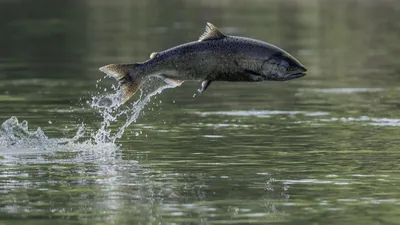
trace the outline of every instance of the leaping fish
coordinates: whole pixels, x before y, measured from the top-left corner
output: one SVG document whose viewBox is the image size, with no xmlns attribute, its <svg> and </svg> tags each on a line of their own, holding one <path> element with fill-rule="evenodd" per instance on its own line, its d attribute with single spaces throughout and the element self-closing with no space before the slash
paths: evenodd
<svg viewBox="0 0 400 225">
<path fill-rule="evenodd" d="M 198 41 L 186 43 L 166 50 L 165 51 L 152 53 L 147 61 L 138 63 L 126 64 L 112 64 L 101 67 L 100 70 L 110 76 L 119 80 L 122 93 L 121 100 L 121 104 L 124 104 L 140 87 L 149 77 L 154 76 L 161 78 L 167 83 L 178 86 L 185 81 L 202 81 L 201 87 L 198 91 L 202 93 L 208 88 L 213 81 L 248 82 L 271 81 L 284 81 L 299 78 L 305 76 L 307 69 L 296 59 L 288 53 L 276 46 L 262 41 L 244 37 L 230 36 L 223 33 L 211 23 L 207 23 L 205 31 L 200 37 Z"/>
</svg>

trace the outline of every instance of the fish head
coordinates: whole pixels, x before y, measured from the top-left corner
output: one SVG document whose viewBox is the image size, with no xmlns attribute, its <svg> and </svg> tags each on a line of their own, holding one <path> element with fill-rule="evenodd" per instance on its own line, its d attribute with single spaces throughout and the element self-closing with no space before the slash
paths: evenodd
<svg viewBox="0 0 400 225">
<path fill-rule="evenodd" d="M 261 67 L 261 76 L 266 80 L 283 81 L 290 80 L 302 77 L 306 75 L 307 69 L 296 59 L 288 53 L 282 51 L 278 51 L 270 57 L 266 59 L 263 63 Z"/>
</svg>

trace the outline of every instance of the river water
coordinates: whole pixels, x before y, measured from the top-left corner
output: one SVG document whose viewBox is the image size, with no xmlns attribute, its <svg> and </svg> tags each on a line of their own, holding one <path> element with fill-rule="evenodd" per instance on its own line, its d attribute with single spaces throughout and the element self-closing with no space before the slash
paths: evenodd
<svg viewBox="0 0 400 225">
<path fill-rule="evenodd" d="M 64 1 L 36 0 L 0 1 L 0 131 L 0 224 L 361 224 L 400 224 L 400 104 L 400 2 L 391 0 L 370 1 L 348 0 L 278 0 L 270 1 L 206 0 L 138 1 L 78 0 Z M 126 105 L 119 108 L 113 107 L 116 81 L 105 77 L 97 68 L 110 63 L 145 61 L 151 52 L 160 51 L 185 42 L 196 40 L 202 34 L 207 20 L 228 34 L 256 38 L 278 45 L 299 59 L 309 70 L 308 76 L 287 82 L 241 83 L 214 82 L 204 94 L 197 94 L 200 82 L 185 82 L 181 87 L 171 88 L 153 79 Z"/>
</svg>

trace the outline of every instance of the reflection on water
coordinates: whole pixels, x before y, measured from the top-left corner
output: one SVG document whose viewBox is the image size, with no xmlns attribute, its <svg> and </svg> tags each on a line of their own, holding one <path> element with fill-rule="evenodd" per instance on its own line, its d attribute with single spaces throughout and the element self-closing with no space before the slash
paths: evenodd
<svg viewBox="0 0 400 225">
<path fill-rule="evenodd" d="M 318 0 L 180 1 L 145 1 L 107 0 L 35 1 L 0 1 L 0 28 L 5 35 L 0 35 L 0 138 L 0 223 L 11 224 L 296 224 L 399 224 L 400 195 L 396 188 L 399 183 L 399 78 L 400 68 L 399 21 L 400 4 L 396 1 Z M 109 63 L 138 62 L 146 60 L 151 52 L 160 51 L 178 44 L 198 39 L 207 20 L 229 34 L 256 38 L 278 45 L 300 59 L 309 69 L 308 76 L 289 82 L 242 83 L 216 82 L 203 94 L 196 94 L 201 83 L 187 81 L 180 87 L 163 90 L 162 94 L 151 96 L 164 83 L 148 82 L 143 94 L 122 107 L 102 107 L 114 103 L 114 79 L 104 79 L 98 68 Z"/>
</svg>

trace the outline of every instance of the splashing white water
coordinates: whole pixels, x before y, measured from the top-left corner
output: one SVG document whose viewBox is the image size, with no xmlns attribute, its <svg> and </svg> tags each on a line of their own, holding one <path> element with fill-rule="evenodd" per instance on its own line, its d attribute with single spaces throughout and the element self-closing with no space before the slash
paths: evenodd
<svg viewBox="0 0 400 225">
<path fill-rule="evenodd" d="M 110 94 L 103 96 L 94 96 L 91 103 L 91 107 L 97 109 L 103 117 L 103 121 L 100 128 L 92 136 L 96 143 L 115 143 L 116 140 L 122 137 L 127 127 L 136 121 L 139 116 L 145 105 L 149 103 L 152 97 L 160 93 L 164 90 L 170 88 L 174 88 L 180 85 L 162 83 L 162 85 L 158 84 L 159 80 L 156 78 L 151 78 L 146 81 L 144 86 L 140 91 L 140 95 L 139 99 L 134 102 L 128 109 L 120 109 L 120 100 L 121 92 L 116 88 L 112 87 L 117 92 L 114 94 Z M 122 117 L 126 117 L 124 124 L 113 134 L 110 127 L 112 122 L 118 121 Z"/>
<path fill-rule="evenodd" d="M 40 127 L 35 131 L 29 131 L 28 126 L 28 122 L 24 120 L 20 124 L 17 118 L 14 116 L 4 122 L 0 127 L 0 147 L 10 148 L 10 147 L 22 149 L 22 148 L 37 149 L 44 149 L 44 150 L 53 148 L 58 145 L 72 144 L 77 142 L 84 134 L 84 126 L 82 125 L 78 130 L 75 136 L 71 138 L 61 138 L 57 139 L 55 138 L 51 139 L 47 137 Z"/>
<path fill-rule="evenodd" d="M 91 133 L 90 137 L 85 140 L 84 135 L 88 131 L 83 124 L 79 127 L 74 137 L 70 138 L 48 138 L 39 126 L 36 131 L 28 131 L 28 121 L 22 121 L 20 124 L 16 117 L 12 117 L 4 122 L 0 128 L 0 149 L 39 149 L 43 150 L 54 149 L 60 149 L 60 145 L 62 149 L 82 149 L 76 145 L 84 146 L 85 150 L 89 146 L 98 147 L 100 145 L 114 149 L 116 148 L 115 141 L 122 137 L 127 127 L 136 121 L 145 105 L 149 103 L 151 98 L 166 89 L 178 87 L 170 84 L 158 84 L 156 79 L 150 79 L 140 91 L 140 97 L 128 108 L 122 108 L 119 103 L 121 94 L 118 90 L 113 94 L 109 94 L 101 96 L 93 96 L 90 107 L 98 110 L 103 119 L 100 128 L 96 131 Z M 110 126 L 125 117 L 124 124 L 113 132 Z M 118 89 L 113 87 L 114 90 Z"/>
</svg>

